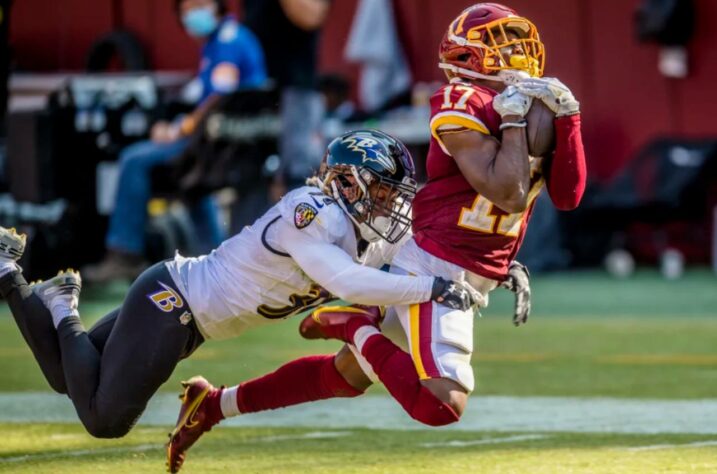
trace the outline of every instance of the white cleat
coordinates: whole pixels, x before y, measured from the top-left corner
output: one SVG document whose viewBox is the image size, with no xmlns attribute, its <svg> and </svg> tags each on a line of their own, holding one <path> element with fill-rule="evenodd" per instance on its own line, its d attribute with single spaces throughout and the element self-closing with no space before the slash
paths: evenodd
<svg viewBox="0 0 717 474">
<path fill-rule="evenodd" d="M 16 229 L 14 228 L 7 229 L 3 227 L 0 227 L 0 260 L 5 259 L 5 260 L 16 261 L 21 258 L 25 249 L 26 241 L 26 235 L 17 233 Z"/>
<path fill-rule="evenodd" d="M 79 316 L 78 308 L 79 302 L 79 298 L 82 284 L 80 273 L 70 268 L 68 270 L 58 272 L 58 275 L 46 281 L 34 283 L 30 285 L 32 290 L 42 301 L 45 306 L 52 312 L 53 316 L 56 314 Z"/>
</svg>

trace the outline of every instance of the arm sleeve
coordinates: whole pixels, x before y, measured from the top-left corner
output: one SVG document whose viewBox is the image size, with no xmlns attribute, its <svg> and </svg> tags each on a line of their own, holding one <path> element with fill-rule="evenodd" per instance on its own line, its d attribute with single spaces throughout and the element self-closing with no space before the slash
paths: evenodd
<svg viewBox="0 0 717 474">
<path fill-rule="evenodd" d="M 385 305 L 414 304 L 430 300 L 434 277 L 427 276 L 408 276 L 392 274 L 356 263 L 344 250 L 333 244 L 316 238 L 292 227 L 282 220 L 277 233 L 277 241 L 310 278 L 334 295 L 349 302 L 370 305 Z"/>
<path fill-rule="evenodd" d="M 572 210 L 578 206 L 585 190 L 587 176 L 585 158 L 580 127 L 581 123 L 580 115 L 576 114 L 555 119 L 556 141 L 556 148 L 551 161 L 546 178 L 548 191 L 552 201 L 558 210 Z"/>
</svg>

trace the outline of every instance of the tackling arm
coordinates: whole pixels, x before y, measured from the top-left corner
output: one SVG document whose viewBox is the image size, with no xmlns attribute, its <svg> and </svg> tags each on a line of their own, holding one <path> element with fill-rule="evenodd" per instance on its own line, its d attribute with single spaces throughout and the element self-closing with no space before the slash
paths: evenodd
<svg viewBox="0 0 717 474">
<path fill-rule="evenodd" d="M 369 305 L 391 305 L 420 303 L 431 299 L 435 277 L 425 276 L 404 276 L 392 274 L 356 263 L 344 250 L 333 244 L 313 238 L 287 225 L 278 232 L 278 241 L 281 245 L 311 279 L 337 297 L 353 303 Z"/>
</svg>

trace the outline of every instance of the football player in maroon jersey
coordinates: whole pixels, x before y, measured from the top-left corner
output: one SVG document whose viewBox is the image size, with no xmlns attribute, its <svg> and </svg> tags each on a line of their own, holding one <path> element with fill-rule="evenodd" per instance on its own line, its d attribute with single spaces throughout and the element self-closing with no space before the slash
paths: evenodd
<svg viewBox="0 0 717 474">
<path fill-rule="evenodd" d="M 475 385 L 471 364 L 474 309 L 486 305 L 489 292 L 501 284 L 521 293 L 514 318 L 516 326 L 526 321 L 529 306 L 524 290 L 528 272 L 513 260 L 522 241 L 535 199 L 544 185 L 557 209 L 568 210 L 577 207 L 585 188 L 586 170 L 580 127 L 579 104 L 569 89 L 555 78 L 542 78 L 546 52 L 534 24 L 508 7 L 493 3 L 481 3 L 464 10 L 449 26 L 439 48 L 440 65 L 450 81 L 432 96 L 431 138 L 427 162 L 428 181 L 413 201 L 413 237 L 400 247 L 391 264 L 391 273 L 419 275 L 436 275 L 471 287 L 475 307 L 467 310 L 451 308 L 437 301 L 389 308 L 379 330 L 378 311 L 353 308 L 325 308 L 316 311 L 301 324 L 302 335 L 343 340 L 348 344 L 335 356 L 313 356 L 292 361 L 274 372 L 222 392 L 198 378 L 186 388 L 182 410 L 191 408 L 202 421 L 183 431 L 182 452 L 218 420 L 203 417 L 209 411 L 227 416 L 267 410 L 330 397 L 360 395 L 372 382 L 380 381 L 411 417 L 432 427 L 457 422 Z M 540 100 L 555 113 L 555 150 L 549 156 L 529 157 L 525 116 L 534 100 Z M 221 410 L 207 408 L 201 399 L 226 399 L 229 392 L 233 403 L 222 403 Z M 349 385 L 336 383 L 336 374 Z"/>
</svg>

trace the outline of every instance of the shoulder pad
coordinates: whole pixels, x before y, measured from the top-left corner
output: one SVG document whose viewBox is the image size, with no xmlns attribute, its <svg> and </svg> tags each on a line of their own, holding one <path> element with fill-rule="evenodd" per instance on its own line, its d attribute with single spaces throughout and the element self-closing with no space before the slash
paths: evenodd
<svg viewBox="0 0 717 474">
<path fill-rule="evenodd" d="M 292 224 L 295 228 L 309 233 L 323 240 L 335 241 L 344 235 L 348 229 L 348 218 L 332 198 L 319 191 L 316 187 L 305 186 L 290 192 L 284 196 L 279 204 L 279 209 L 282 219 Z"/>
<path fill-rule="evenodd" d="M 492 98 L 494 93 L 489 89 L 462 82 L 455 82 L 446 85 L 439 89 L 431 98 L 431 118 L 430 127 L 433 136 L 437 137 L 439 130 L 461 129 L 460 128 L 472 130 L 488 135 L 497 133 L 500 122 L 500 118 L 492 108 Z"/>
</svg>

